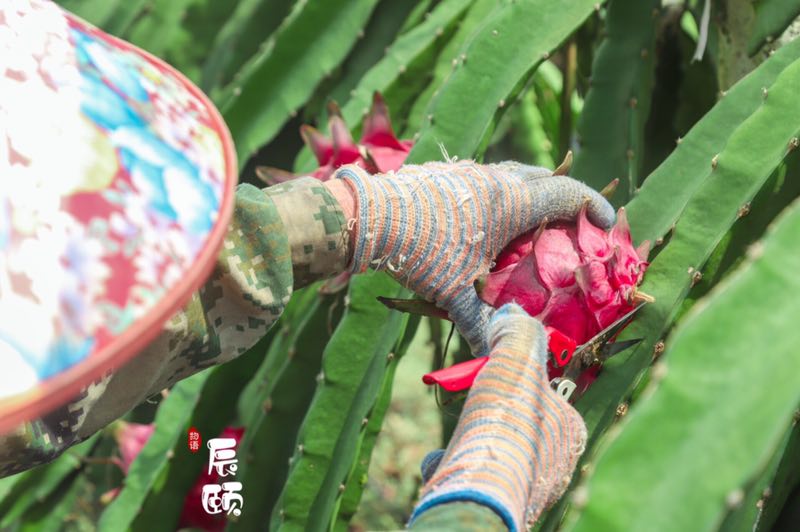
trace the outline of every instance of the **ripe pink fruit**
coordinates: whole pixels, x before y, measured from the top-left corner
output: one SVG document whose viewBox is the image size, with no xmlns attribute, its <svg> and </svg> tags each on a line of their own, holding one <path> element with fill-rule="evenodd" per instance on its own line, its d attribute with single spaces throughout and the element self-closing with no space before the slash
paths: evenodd
<svg viewBox="0 0 800 532">
<path fill-rule="evenodd" d="M 637 248 L 633 247 L 629 227 L 624 209 L 620 209 L 615 226 L 608 233 L 589 222 L 585 209 L 580 214 L 576 224 L 551 224 L 523 235 L 512 241 L 497 257 L 495 267 L 478 285 L 482 299 L 496 308 L 508 302 L 516 302 L 531 315 L 573 339 L 579 346 L 634 308 L 639 301 L 652 299 L 636 290 L 648 265 L 649 242 L 645 242 Z"/>
<path fill-rule="evenodd" d="M 131 464 L 149 439 L 155 429 L 154 424 L 139 424 L 135 423 L 119 422 L 119 425 L 114 434 L 117 441 L 121 457 L 121 459 L 114 459 L 114 462 L 122 469 L 123 473 L 127 474 Z"/>
<path fill-rule="evenodd" d="M 404 162 L 413 145 L 413 141 L 397 139 L 393 130 L 388 109 L 380 94 L 375 92 L 370 110 L 364 119 L 361 138 L 355 143 L 345 122 L 336 104 L 329 105 L 329 127 L 331 134 L 330 139 L 313 127 L 308 125 L 301 126 L 300 133 L 305 143 L 313 152 L 320 166 L 309 175 L 323 181 L 328 180 L 339 167 L 348 164 L 356 164 L 371 173 L 385 172 L 398 169 Z M 301 176 L 286 171 L 269 167 L 258 167 L 257 174 L 269 184 L 284 182 Z"/>
</svg>

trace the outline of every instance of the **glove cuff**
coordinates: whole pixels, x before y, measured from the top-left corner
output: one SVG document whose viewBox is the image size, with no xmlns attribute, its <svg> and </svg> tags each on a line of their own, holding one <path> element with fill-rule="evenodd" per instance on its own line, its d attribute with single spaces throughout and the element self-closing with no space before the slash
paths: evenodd
<svg viewBox="0 0 800 532">
<path fill-rule="evenodd" d="M 513 515 L 505 505 L 498 500 L 481 491 L 470 489 L 463 489 L 428 496 L 421 500 L 413 512 L 406 527 L 411 527 L 416 519 L 420 517 L 425 512 L 439 505 L 457 502 L 473 502 L 490 509 L 496 513 L 501 519 L 510 532 L 517 532 L 524 529 L 518 528 L 518 523 Z"/>
<path fill-rule="evenodd" d="M 511 530 L 524 530 L 527 521 L 536 517 L 564 492 L 585 443 L 586 435 L 585 425 L 579 414 L 550 388 L 543 359 L 546 353 L 545 336 L 540 324 L 528 316 L 516 305 L 506 305 L 496 312 L 489 324 L 491 352 L 489 361 L 478 375 L 467 399 L 458 425 L 439 467 L 425 486 L 422 499 L 415 512 L 415 516 L 436 505 L 459 500 L 467 500 L 485 505 L 500 515 Z"/>
<path fill-rule="evenodd" d="M 375 222 L 380 220 L 381 213 L 376 213 L 376 209 L 382 209 L 383 202 L 378 200 L 377 196 L 381 191 L 375 189 L 383 188 L 375 185 L 375 178 L 361 168 L 355 165 L 348 165 L 340 168 L 333 178 L 341 179 L 350 187 L 356 199 L 356 218 L 347 222 L 354 232 L 354 246 L 352 258 L 349 269 L 353 273 L 363 273 L 371 266 L 375 269 L 379 269 L 380 264 L 373 262 L 378 240 L 385 239 L 384 235 L 379 233 Z"/>
</svg>

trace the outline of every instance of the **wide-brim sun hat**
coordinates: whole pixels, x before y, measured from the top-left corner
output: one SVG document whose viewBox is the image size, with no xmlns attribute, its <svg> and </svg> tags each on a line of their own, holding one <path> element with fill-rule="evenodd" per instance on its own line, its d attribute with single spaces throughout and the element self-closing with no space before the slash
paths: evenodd
<svg viewBox="0 0 800 532">
<path fill-rule="evenodd" d="M 187 79 L 161 60 L 98 29 L 44 0 L 14 0 L 0 4 L 0 435 L 76 398 L 86 386 L 103 380 L 148 345 L 205 280 L 214 265 L 230 220 L 237 174 L 235 150 L 227 128 L 212 102 Z"/>
</svg>

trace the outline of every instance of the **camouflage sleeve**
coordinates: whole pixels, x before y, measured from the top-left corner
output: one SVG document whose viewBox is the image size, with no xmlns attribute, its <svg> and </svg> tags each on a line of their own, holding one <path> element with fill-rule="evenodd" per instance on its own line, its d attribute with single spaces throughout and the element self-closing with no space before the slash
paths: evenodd
<svg viewBox="0 0 800 532">
<path fill-rule="evenodd" d="M 237 190 L 234 215 L 213 273 L 182 311 L 173 316 L 160 336 L 129 363 L 84 389 L 73 401 L 42 418 L 22 425 L 14 432 L 0 438 L 0 478 L 52 460 L 70 446 L 84 440 L 150 396 L 178 381 L 211 366 L 232 360 L 255 344 L 279 317 L 294 289 L 344 270 L 348 255 L 345 218 L 337 202 L 319 180 L 304 178 L 263 190 L 242 184 Z"/>
</svg>

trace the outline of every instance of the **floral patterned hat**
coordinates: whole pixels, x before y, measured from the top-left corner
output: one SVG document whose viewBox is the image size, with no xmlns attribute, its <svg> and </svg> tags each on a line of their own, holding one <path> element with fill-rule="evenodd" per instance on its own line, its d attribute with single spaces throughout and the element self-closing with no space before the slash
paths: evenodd
<svg viewBox="0 0 800 532">
<path fill-rule="evenodd" d="M 0 434 L 67 401 L 85 385 L 126 362 L 156 336 L 165 321 L 183 305 L 211 270 L 229 221 L 237 172 L 235 154 L 228 131 L 212 103 L 182 75 L 151 55 L 101 32 L 45 0 L 5 0 L 0 3 L 0 369 Z"/>
</svg>

